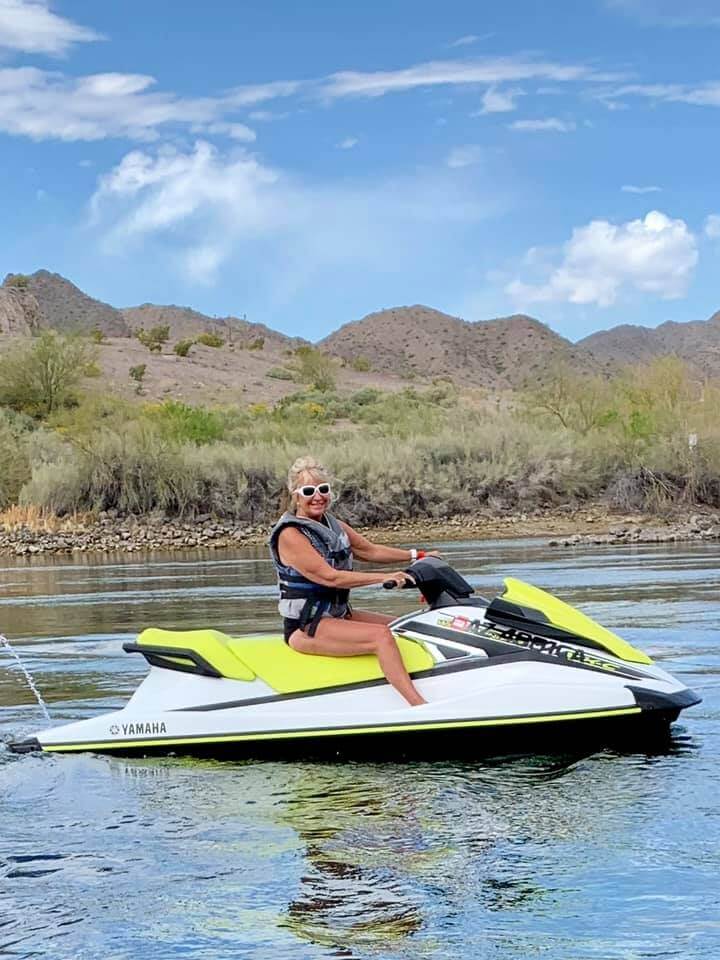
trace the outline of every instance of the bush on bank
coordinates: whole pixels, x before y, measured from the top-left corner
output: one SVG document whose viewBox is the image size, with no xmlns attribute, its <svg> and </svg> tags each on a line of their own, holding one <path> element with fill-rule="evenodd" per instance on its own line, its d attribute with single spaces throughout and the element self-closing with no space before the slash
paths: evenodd
<svg viewBox="0 0 720 960">
<path fill-rule="evenodd" d="M 88 394 L 74 407 L 56 409 L 41 426 L 28 418 L 12 421 L 7 411 L 0 420 L 0 456 L 12 465 L 0 482 L 0 506 L 18 501 L 60 514 L 114 509 L 126 515 L 160 511 L 170 516 L 191 517 L 208 513 L 242 522 L 270 522 L 276 515 L 288 464 L 299 454 L 311 450 L 336 473 L 341 513 L 352 522 L 371 524 L 409 518 L 469 515 L 481 509 L 502 513 L 586 502 L 601 497 L 618 509 L 660 509 L 682 501 L 720 506 L 720 429 L 713 416 L 720 400 L 716 386 L 700 382 L 678 361 L 671 357 L 608 380 L 581 378 L 564 369 L 555 370 L 544 384 L 515 397 L 496 400 L 477 391 L 460 393 L 447 383 L 392 394 L 369 388 L 346 396 L 325 389 L 300 391 L 275 404 L 211 409 L 174 402 L 134 404 Z"/>
</svg>

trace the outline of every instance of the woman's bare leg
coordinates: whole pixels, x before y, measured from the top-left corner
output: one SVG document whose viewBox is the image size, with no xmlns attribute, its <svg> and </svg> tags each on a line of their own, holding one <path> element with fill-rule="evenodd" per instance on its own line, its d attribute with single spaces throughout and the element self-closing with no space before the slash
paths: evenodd
<svg viewBox="0 0 720 960">
<path fill-rule="evenodd" d="M 390 623 L 397 618 L 372 611 L 352 609 L 349 619 L 355 622 L 374 623 L 386 625 Z"/>
<path fill-rule="evenodd" d="M 410 705 L 420 705 L 426 702 L 414 685 L 407 672 L 395 639 L 388 627 L 381 623 L 373 623 L 325 617 L 319 622 L 314 638 L 297 629 L 289 638 L 289 646 L 301 653 L 332 656 L 351 656 L 374 653 L 387 680 Z"/>
</svg>

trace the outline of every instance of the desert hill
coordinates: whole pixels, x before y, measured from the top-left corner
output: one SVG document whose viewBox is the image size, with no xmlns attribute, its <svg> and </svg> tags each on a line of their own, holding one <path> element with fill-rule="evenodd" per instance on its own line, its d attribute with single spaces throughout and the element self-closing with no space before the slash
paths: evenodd
<svg viewBox="0 0 720 960">
<path fill-rule="evenodd" d="M 58 274 L 40 270 L 28 276 L 8 274 L 3 285 L 3 289 L 13 288 L 18 289 L 18 281 L 22 290 L 34 297 L 38 307 L 38 324 L 40 328 L 52 328 L 65 333 L 88 333 L 97 328 L 108 336 L 129 336 L 130 332 L 127 323 L 119 310 L 103 302 L 88 296 L 72 283 Z"/>
<path fill-rule="evenodd" d="M 215 333 L 230 343 L 246 346 L 261 337 L 265 345 L 272 346 L 278 349 L 292 349 L 305 341 L 285 335 L 260 323 L 255 323 L 235 317 L 210 317 L 190 308 L 172 305 L 166 306 L 144 304 L 137 307 L 124 308 L 120 311 L 131 330 L 135 330 L 141 327 L 148 328 L 158 325 L 169 325 L 172 340 L 196 336 L 203 332 Z"/>
<path fill-rule="evenodd" d="M 661 355 L 676 354 L 696 368 L 699 376 L 720 377 L 720 312 L 703 322 L 666 323 L 655 329 L 626 325 L 593 334 L 574 344 L 531 316 L 517 315 L 472 323 L 420 304 L 383 310 L 345 324 L 316 345 L 339 360 L 337 379 L 341 391 L 373 386 L 393 390 L 417 381 L 447 378 L 460 385 L 477 386 L 495 392 L 539 381 L 560 364 L 582 373 L 605 372 Z M 119 309 L 88 296 L 61 275 L 42 270 L 31 275 L 9 274 L 0 288 L 0 351 L 16 338 L 32 335 L 45 328 L 84 333 L 100 329 L 108 338 L 97 355 L 104 382 L 114 392 L 132 397 L 135 387 L 129 376 L 130 367 L 144 364 L 148 368 L 143 386 L 147 396 L 177 398 L 197 402 L 274 401 L 298 388 L 288 374 L 295 348 L 306 342 L 236 316 L 211 317 L 187 307 L 146 304 Z M 171 340 L 161 353 L 150 353 L 134 336 L 135 330 L 168 324 Z M 187 357 L 176 357 L 171 347 L 181 339 L 194 338 L 204 332 L 217 333 L 225 343 L 220 349 L 195 344 Z"/>
<path fill-rule="evenodd" d="M 720 311 L 705 321 L 693 321 L 685 323 L 667 322 L 654 329 L 630 325 L 625 325 L 594 333 L 578 342 L 577 346 L 599 361 L 613 366 L 648 361 L 655 357 L 673 354 L 684 360 L 696 369 L 699 375 L 712 378 L 720 377 Z"/>
<path fill-rule="evenodd" d="M 522 314 L 487 321 L 469 322 L 421 305 L 384 310 L 344 325 L 319 343 L 320 347 L 333 355 L 349 360 L 362 356 L 369 360 L 373 368 L 400 376 L 446 377 L 460 383 L 499 389 L 517 386 L 542 377 L 560 360 L 580 371 L 589 371 L 598 365 L 592 356 L 581 350 L 537 320 Z"/>
</svg>

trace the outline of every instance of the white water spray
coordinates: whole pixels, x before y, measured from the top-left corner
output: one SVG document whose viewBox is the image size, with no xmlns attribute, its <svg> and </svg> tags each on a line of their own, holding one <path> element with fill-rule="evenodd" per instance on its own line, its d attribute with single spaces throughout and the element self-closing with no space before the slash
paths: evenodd
<svg viewBox="0 0 720 960">
<path fill-rule="evenodd" d="M 32 676 L 24 664 L 18 653 L 12 646 L 9 641 L 4 635 L 0 634 L 0 647 L 5 647 L 17 663 L 24 676 L 28 686 L 34 694 L 46 720 L 50 723 L 51 719 L 48 709 L 36 685 Z"/>
</svg>

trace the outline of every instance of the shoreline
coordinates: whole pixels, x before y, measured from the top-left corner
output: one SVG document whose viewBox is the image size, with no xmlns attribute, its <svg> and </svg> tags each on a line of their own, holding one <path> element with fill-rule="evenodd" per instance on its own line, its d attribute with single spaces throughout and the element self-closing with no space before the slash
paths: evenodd
<svg viewBox="0 0 720 960">
<path fill-rule="evenodd" d="M 720 511 L 700 508 L 677 509 L 667 515 L 609 513 L 601 504 L 577 509 L 557 509 L 530 513 L 513 513 L 502 516 L 482 514 L 437 520 L 397 521 L 378 526 L 357 528 L 365 535 L 379 542 L 414 544 L 421 548 L 426 543 L 447 540 L 473 540 L 547 538 L 549 546 L 599 545 L 720 540 Z M 271 525 L 244 525 L 206 515 L 191 521 L 172 519 L 153 515 L 121 517 L 107 513 L 89 521 L 51 518 L 29 525 L 0 526 L 0 557 L 30 557 L 40 555 L 104 554 L 158 552 L 203 548 L 213 550 L 265 544 Z"/>
</svg>

